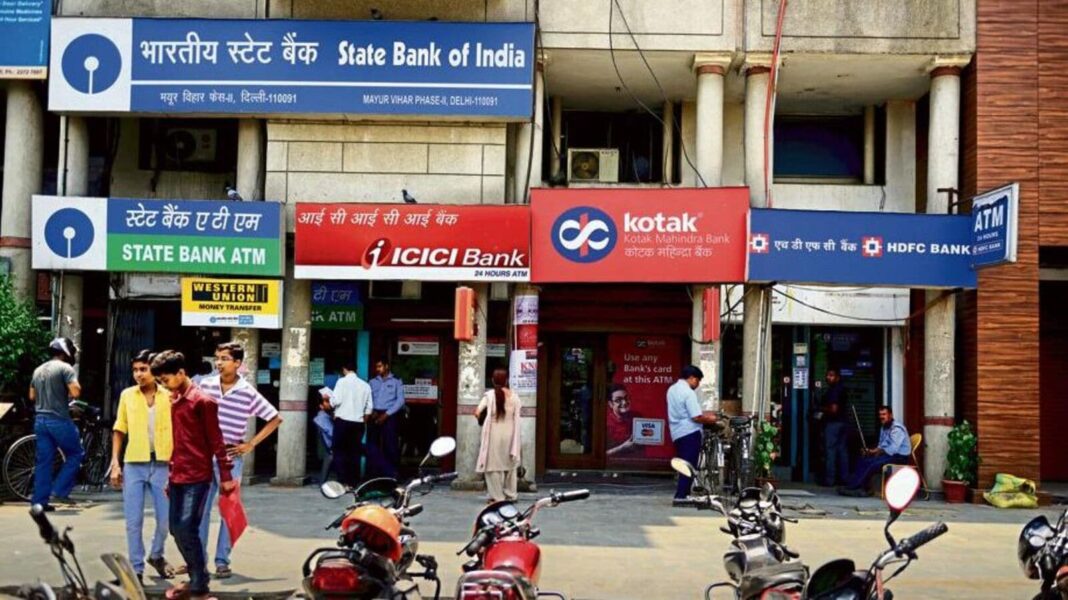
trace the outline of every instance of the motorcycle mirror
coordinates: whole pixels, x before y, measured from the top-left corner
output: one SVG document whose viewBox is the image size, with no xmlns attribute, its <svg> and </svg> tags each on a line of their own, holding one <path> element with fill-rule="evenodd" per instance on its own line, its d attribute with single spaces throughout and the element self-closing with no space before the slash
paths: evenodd
<svg viewBox="0 0 1068 600">
<path fill-rule="evenodd" d="M 677 472 L 683 476 L 693 478 L 696 470 L 689 462 L 681 458 L 672 458 L 670 463 L 672 468 Z"/>
<path fill-rule="evenodd" d="M 896 519 L 910 504 L 915 497 L 919 489 L 921 481 L 919 474 L 914 468 L 906 466 L 896 471 L 887 481 L 884 492 L 885 501 L 891 512 L 892 521 Z"/>
<path fill-rule="evenodd" d="M 327 481 L 320 486 L 320 491 L 323 496 L 329 499 L 336 499 L 345 495 L 346 489 L 344 485 L 336 481 Z"/>
<path fill-rule="evenodd" d="M 770 502 L 774 496 L 776 492 L 774 486 L 769 482 L 765 482 L 761 489 L 761 499 L 766 502 Z"/>
<path fill-rule="evenodd" d="M 456 445 L 456 440 L 452 437 L 445 436 L 437 438 L 431 445 L 429 453 L 433 456 L 438 458 L 446 456 L 454 452 Z"/>
</svg>

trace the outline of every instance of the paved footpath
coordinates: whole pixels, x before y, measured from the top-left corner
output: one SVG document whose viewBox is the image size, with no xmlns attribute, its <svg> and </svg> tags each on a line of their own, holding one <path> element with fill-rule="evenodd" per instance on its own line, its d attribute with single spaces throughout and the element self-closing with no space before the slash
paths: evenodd
<svg viewBox="0 0 1068 600">
<path fill-rule="evenodd" d="M 706 584 L 725 578 L 721 558 L 729 538 L 717 530 L 724 520 L 707 512 L 669 508 L 669 486 L 630 487 L 605 485 L 592 487 L 594 493 L 588 501 L 567 504 L 538 514 L 543 554 L 542 589 L 561 591 L 570 598 L 591 599 L 701 598 Z M 1058 509 L 1004 511 L 978 506 L 951 507 L 942 503 L 918 501 L 892 530 L 902 538 L 940 519 L 949 523 L 949 533 L 921 550 L 919 559 L 890 586 L 899 598 L 938 599 L 992 599 L 1029 598 L 1038 591 L 1035 583 L 1024 578 L 1015 561 L 1016 538 L 1023 523 L 1040 512 L 1055 518 Z M 323 499 L 316 488 L 284 489 L 258 485 L 243 490 L 251 525 L 234 552 L 234 578 L 213 583 L 213 590 L 231 597 L 269 596 L 299 587 L 301 563 L 313 548 L 333 545 L 333 535 L 322 529 L 345 507 L 344 501 Z M 886 512 L 879 500 L 785 495 L 784 504 L 801 511 L 799 525 L 788 525 L 787 541 L 812 568 L 834 558 L 850 557 L 862 568 L 887 546 L 881 531 Z M 422 539 L 421 552 L 435 555 L 441 565 L 443 596 L 452 596 L 462 560 L 455 553 L 468 540 L 473 520 L 484 500 L 479 494 L 437 490 L 421 499 L 426 511 L 412 522 Z M 87 508 L 50 514 L 56 526 L 70 525 L 87 576 L 93 581 L 108 574 L 97 556 L 108 551 L 126 552 L 121 497 L 115 492 L 92 495 L 95 504 Z M 0 505 L 0 588 L 39 578 L 54 583 L 59 581 L 58 567 L 39 538 L 23 504 Z M 173 564 L 182 562 L 171 539 L 165 553 Z M 538 494 L 522 494 L 521 504 L 532 501 Z M 156 594 L 164 588 L 153 580 Z M 576 486 L 555 485 L 562 491 Z"/>
</svg>

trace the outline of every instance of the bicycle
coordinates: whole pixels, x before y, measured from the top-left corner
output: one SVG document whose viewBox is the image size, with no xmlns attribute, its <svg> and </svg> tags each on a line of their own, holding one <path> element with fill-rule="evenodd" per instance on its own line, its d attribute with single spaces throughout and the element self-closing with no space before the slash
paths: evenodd
<svg viewBox="0 0 1068 600">
<path fill-rule="evenodd" d="M 81 442 L 84 454 L 79 473 L 79 480 L 81 491 L 99 491 L 106 485 L 110 470 L 111 438 L 111 426 L 102 419 L 102 410 L 80 401 L 71 402 L 72 416 L 79 428 Z M 2 466 L 4 482 L 11 493 L 24 501 L 29 501 L 32 496 L 36 463 L 36 435 L 31 433 L 16 440 L 5 453 Z M 65 460 L 62 450 L 57 448 L 57 455 L 53 467 L 55 473 L 62 465 Z"/>
<path fill-rule="evenodd" d="M 751 486 L 751 454 L 752 436 L 751 431 L 752 417 L 730 417 L 719 413 L 719 421 L 715 424 L 704 426 L 702 445 L 697 467 L 704 476 L 704 485 L 695 483 L 695 488 L 702 488 L 706 486 L 713 489 L 697 490 L 719 496 L 728 496 L 741 493 L 744 489 Z"/>
</svg>

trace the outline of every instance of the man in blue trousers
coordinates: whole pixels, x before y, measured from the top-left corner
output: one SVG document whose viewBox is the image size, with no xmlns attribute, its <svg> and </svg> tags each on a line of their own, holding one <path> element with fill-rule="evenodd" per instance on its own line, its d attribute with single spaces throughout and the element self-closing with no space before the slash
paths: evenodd
<svg viewBox="0 0 1068 600">
<path fill-rule="evenodd" d="M 695 391 L 703 378 L 703 372 L 695 366 L 690 365 L 682 369 L 679 380 L 667 390 L 667 409 L 670 433 L 674 444 L 676 456 L 696 466 L 701 448 L 703 425 L 716 423 L 716 413 L 703 411 Z M 688 506 L 692 482 L 692 478 L 679 475 L 677 488 L 673 501 L 673 506 Z"/>
<path fill-rule="evenodd" d="M 878 447 L 872 449 L 865 449 L 863 458 L 858 462 L 845 487 L 838 490 L 839 494 L 849 496 L 865 496 L 869 495 L 867 488 L 871 476 L 878 472 L 885 464 L 907 464 L 911 453 L 911 444 L 909 435 L 904 425 L 894 419 L 891 407 L 884 406 L 879 408 L 879 418 L 881 425 Z"/>
</svg>

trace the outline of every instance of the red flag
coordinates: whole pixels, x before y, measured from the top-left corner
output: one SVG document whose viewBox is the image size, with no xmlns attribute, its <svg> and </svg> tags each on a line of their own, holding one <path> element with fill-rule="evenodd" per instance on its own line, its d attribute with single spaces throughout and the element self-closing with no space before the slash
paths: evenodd
<svg viewBox="0 0 1068 600">
<path fill-rule="evenodd" d="M 249 523 L 240 497 L 240 485 L 238 485 L 231 494 L 220 494 L 219 503 L 220 514 L 229 531 L 231 542 L 234 547 Z"/>
</svg>

